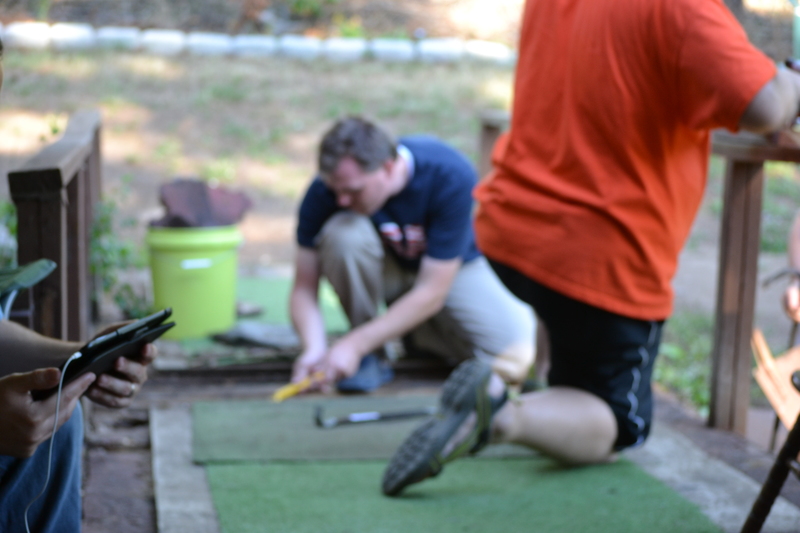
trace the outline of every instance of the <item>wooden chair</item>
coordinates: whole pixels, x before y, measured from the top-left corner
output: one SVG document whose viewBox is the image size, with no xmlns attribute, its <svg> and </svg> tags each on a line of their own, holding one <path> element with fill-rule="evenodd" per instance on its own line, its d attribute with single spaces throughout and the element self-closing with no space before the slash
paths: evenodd
<svg viewBox="0 0 800 533">
<path fill-rule="evenodd" d="M 794 371 L 800 370 L 800 347 L 794 347 L 777 357 L 773 357 L 761 331 L 757 329 L 753 332 L 751 343 L 757 366 L 753 371 L 754 377 L 781 421 L 787 429 L 791 430 L 800 412 L 800 393 L 792 385 L 791 377 Z"/>
<path fill-rule="evenodd" d="M 779 453 L 742 529 L 742 533 L 759 533 L 790 471 L 800 478 L 800 466 L 797 461 L 800 450 L 800 347 L 793 348 L 777 358 L 773 357 L 761 331 L 755 329 L 752 338 L 752 346 L 757 365 L 753 375 L 781 421 L 790 430 L 787 438 Z"/>
</svg>

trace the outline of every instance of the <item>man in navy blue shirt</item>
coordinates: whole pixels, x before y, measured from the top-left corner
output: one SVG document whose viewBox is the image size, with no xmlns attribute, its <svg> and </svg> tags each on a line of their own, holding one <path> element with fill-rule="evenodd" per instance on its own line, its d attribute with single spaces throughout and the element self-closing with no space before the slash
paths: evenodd
<svg viewBox="0 0 800 533">
<path fill-rule="evenodd" d="M 472 165 L 462 154 L 433 136 L 402 137 L 398 144 L 374 124 L 356 116 L 339 120 L 324 136 L 319 146 L 318 174 L 309 187 L 299 209 L 295 279 L 290 299 L 291 317 L 303 344 L 303 352 L 294 365 L 293 382 L 322 372 L 321 384 L 338 383 L 339 390 L 364 392 L 375 388 L 392 379 L 384 348 L 387 342 L 405 335 L 417 349 L 455 360 L 484 356 L 510 384 L 524 381 L 534 356 L 534 322 L 532 311 L 507 291 L 476 247 L 472 226 L 472 190 L 478 178 Z M 334 286 L 353 329 L 329 347 L 318 302 L 318 284 L 323 275 Z M 377 313 L 381 302 L 388 304 L 385 314 Z"/>
</svg>

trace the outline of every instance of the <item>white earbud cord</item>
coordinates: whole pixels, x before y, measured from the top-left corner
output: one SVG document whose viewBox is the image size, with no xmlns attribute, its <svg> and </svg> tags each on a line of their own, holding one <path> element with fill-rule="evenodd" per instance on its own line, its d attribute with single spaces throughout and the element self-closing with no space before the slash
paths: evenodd
<svg viewBox="0 0 800 533">
<path fill-rule="evenodd" d="M 55 435 L 58 428 L 59 411 L 61 395 L 65 373 L 68 366 L 73 360 L 80 358 L 82 354 L 76 351 L 66 362 L 63 368 L 57 392 L 57 401 L 53 431 L 50 440 L 46 478 L 43 486 L 39 494 L 29 503 L 25 509 L 24 516 L 25 524 L 27 533 L 31 533 L 28 522 L 28 512 L 30 508 L 44 493 L 49 482 L 52 461 L 53 447 Z"/>
</svg>

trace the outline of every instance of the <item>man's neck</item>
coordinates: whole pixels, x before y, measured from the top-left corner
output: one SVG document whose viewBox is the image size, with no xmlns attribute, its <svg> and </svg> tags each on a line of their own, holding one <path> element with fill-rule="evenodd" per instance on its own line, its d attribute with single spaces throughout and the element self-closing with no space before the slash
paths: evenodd
<svg viewBox="0 0 800 533">
<path fill-rule="evenodd" d="M 405 158 L 401 157 L 398 153 L 391 170 L 391 174 L 393 186 L 392 187 L 392 196 L 396 195 L 404 189 L 410 180 L 408 163 Z"/>
</svg>

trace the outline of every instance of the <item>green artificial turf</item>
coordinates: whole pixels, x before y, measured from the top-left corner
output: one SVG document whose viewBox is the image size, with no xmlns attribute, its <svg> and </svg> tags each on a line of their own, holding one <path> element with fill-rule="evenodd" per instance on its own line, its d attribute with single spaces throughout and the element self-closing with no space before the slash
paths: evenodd
<svg viewBox="0 0 800 533">
<path fill-rule="evenodd" d="M 402 441 L 423 419 L 343 427 L 324 430 L 313 425 L 314 406 L 323 405 L 326 417 L 371 410 L 392 411 L 436 404 L 434 396 L 370 397 L 343 398 L 295 398 L 279 404 L 266 401 L 199 402 L 193 406 L 194 460 L 204 462 L 223 533 L 416 533 L 517 532 L 668 533 L 679 532 L 708 533 L 720 531 L 698 508 L 625 459 L 609 465 L 567 469 L 518 447 L 488 447 L 479 460 L 463 459 L 447 466 L 441 476 L 410 487 L 398 498 L 387 498 L 380 494 L 380 481 L 387 461 Z M 239 278 L 239 299 L 264 306 L 265 314 L 258 319 L 275 324 L 289 324 L 287 304 L 291 280 Z M 330 286 L 320 289 L 328 332 L 346 331 L 347 321 Z"/>
<path fill-rule="evenodd" d="M 289 298 L 292 282 L 290 278 L 277 277 L 271 278 L 253 278 L 240 276 L 237 281 L 237 298 L 241 301 L 257 304 L 263 307 L 264 312 L 257 320 L 273 324 L 291 324 L 288 310 Z M 323 281 L 320 286 L 319 297 L 320 304 L 327 331 L 331 333 L 346 332 L 349 328 L 349 323 L 341 307 L 338 298 L 329 283 Z"/>
<path fill-rule="evenodd" d="M 393 412 L 437 405 L 437 397 L 429 395 L 413 395 L 397 397 L 378 396 L 295 398 L 279 403 L 263 400 L 198 402 L 193 405 L 193 453 L 195 462 L 354 460 L 389 459 L 405 438 L 422 422 L 424 418 L 343 426 L 329 429 L 318 428 L 314 421 L 314 410 L 317 405 L 323 406 L 325 417 L 368 411 Z M 521 447 L 506 445 L 488 448 L 489 456 L 511 456 L 530 455 L 530 451 Z"/>
<path fill-rule="evenodd" d="M 549 460 L 539 457 L 523 459 L 460 460 L 448 465 L 440 476 L 410 487 L 398 499 L 381 496 L 379 486 L 386 461 L 212 464 L 207 466 L 207 474 L 223 533 L 416 533 L 513 532 L 560 533 L 586 532 L 599 533 L 720 532 L 718 528 L 693 505 L 628 461 L 621 460 L 614 464 L 563 470 Z"/>
</svg>

